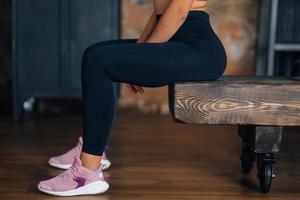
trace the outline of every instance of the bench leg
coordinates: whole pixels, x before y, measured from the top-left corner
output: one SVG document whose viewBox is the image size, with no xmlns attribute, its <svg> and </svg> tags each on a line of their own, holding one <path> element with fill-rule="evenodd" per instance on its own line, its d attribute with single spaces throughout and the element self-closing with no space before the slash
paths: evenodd
<svg viewBox="0 0 300 200">
<path fill-rule="evenodd" d="M 277 153 L 280 151 L 280 147 L 282 136 L 282 127 L 280 126 L 266 126 L 244 125 L 240 125 L 238 128 L 238 133 L 240 137 L 242 137 L 245 142 L 250 146 L 251 150 L 255 151 L 257 153 Z"/>
<path fill-rule="evenodd" d="M 282 126 L 269 126 L 247 125 L 240 125 L 238 128 L 238 133 L 242 140 L 242 152 L 240 157 L 242 168 L 243 173 L 248 174 L 251 170 L 254 162 L 256 159 L 257 169 L 257 176 L 260 182 L 261 191 L 265 193 L 269 191 L 271 184 L 272 180 L 275 176 L 273 173 L 274 169 L 275 159 L 274 154 L 280 152 L 280 146 L 282 138 Z"/>
</svg>

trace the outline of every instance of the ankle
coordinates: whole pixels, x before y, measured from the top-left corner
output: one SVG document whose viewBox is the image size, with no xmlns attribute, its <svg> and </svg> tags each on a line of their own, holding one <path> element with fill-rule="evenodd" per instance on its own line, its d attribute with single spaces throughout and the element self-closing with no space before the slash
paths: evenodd
<svg viewBox="0 0 300 200">
<path fill-rule="evenodd" d="M 95 171 L 100 167 L 101 163 L 101 156 L 98 156 L 81 152 L 80 157 L 81 163 L 82 161 L 82 166 L 88 169 Z"/>
</svg>

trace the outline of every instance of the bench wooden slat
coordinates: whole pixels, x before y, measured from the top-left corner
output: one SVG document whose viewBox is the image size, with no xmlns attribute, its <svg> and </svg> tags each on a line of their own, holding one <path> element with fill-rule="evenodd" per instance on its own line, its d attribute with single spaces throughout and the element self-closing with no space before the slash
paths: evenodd
<svg viewBox="0 0 300 200">
<path fill-rule="evenodd" d="M 168 96 L 175 99 L 170 100 L 173 117 L 177 120 L 185 123 L 204 124 L 247 124 L 266 125 L 291 126 L 300 125 L 300 81 L 291 80 L 283 77 L 245 76 L 224 76 L 215 81 L 187 82 L 175 82 L 170 91 L 174 93 Z"/>
</svg>

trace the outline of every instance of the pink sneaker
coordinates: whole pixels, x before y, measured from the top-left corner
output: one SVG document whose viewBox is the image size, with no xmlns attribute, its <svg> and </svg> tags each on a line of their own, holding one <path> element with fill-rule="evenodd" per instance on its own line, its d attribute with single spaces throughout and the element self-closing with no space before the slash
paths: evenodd
<svg viewBox="0 0 300 200">
<path fill-rule="evenodd" d="M 50 179 L 39 182 L 38 189 L 42 192 L 53 195 L 60 196 L 73 196 L 78 195 L 99 194 L 105 192 L 109 188 L 109 184 L 105 180 L 102 170 L 102 164 L 97 171 L 90 170 L 82 166 L 82 163 L 79 157 L 75 157 L 74 161 L 71 167 L 66 170 L 57 176 Z"/>
<path fill-rule="evenodd" d="M 78 138 L 78 142 L 77 145 L 65 153 L 58 156 L 52 157 L 48 160 L 49 165 L 61 169 L 67 169 L 70 167 L 71 167 L 75 157 L 80 155 L 82 147 L 83 140 L 81 136 Z M 103 152 L 101 163 L 103 166 L 103 171 L 111 166 L 111 162 L 107 159 L 107 156 L 105 152 Z"/>
</svg>

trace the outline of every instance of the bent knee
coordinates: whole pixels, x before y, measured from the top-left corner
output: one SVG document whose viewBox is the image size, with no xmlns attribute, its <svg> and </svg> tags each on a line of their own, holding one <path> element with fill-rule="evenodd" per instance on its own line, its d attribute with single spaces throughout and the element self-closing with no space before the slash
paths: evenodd
<svg viewBox="0 0 300 200">
<path fill-rule="evenodd" d="M 90 76 L 93 74 L 100 76 L 101 74 L 105 73 L 105 69 L 108 65 L 109 67 L 110 58 L 107 54 L 107 52 L 105 46 L 98 45 L 92 44 L 94 45 L 91 45 L 84 50 L 82 61 L 81 70 L 81 75 L 82 77 L 86 76 Z"/>
<path fill-rule="evenodd" d="M 82 67 L 85 67 L 95 65 L 97 64 L 100 67 L 104 66 L 101 63 L 105 62 L 107 56 L 106 55 L 105 50 L 105 46 L 97 45 L 98 44 L 94 44 L 89 46 L 84 50 L 83 55 L 83 60 Z"/>
<path fill-rule="evenodd" d="M 93 44 L 89 46 L 86 48 L 85 49 L 83 53 L 83 60 L 86 61 L 91 60 L 96 53 L 98 48 L 102 46 L 97 45 L 97 43 L 95 44 Z"/>
</svg>

